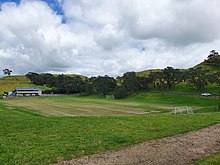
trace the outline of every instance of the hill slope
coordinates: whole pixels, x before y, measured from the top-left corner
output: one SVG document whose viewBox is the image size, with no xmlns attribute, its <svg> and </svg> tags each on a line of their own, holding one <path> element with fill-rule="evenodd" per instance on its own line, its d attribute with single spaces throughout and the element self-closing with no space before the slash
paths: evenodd
<svg viewBox="0 0 220 165">
<path fill-rule="evenodd" d="M 199 64 L 192 68 L 203 68 L 201 69 L 211 72 L 209 73 L 213 73 L 220 72 L 220 55 L 216 55 L 218 56 L 214 56 L 210 58 L 209 58 L 206 60 L 205 60 Z"/>
<path fill-rule="evenodd" d="M 191 68 L 197 69 L 195 68 L 200 68 L 207 71 L 211 74 L 213 73 L 220 72 L 220 55 L 218 55 L 207 59 L 193 67 Z M 161 69 L 148 69 L 150 70 L 139 71 L 141 72 L 136 72 L 136 75 L 142 77 L 148 77 L 148 75 L 152 72 L 160 72 L 163 70 Z M 180 71 L 183 71 L 188 69 L 180 69 Z"/>
<path fill-rule="evenodd" d="M 140 77 L 148 77 L 148 75 L 152 72 L 160 72 L 163 70 L 161 69 L 148 69 L 150 70 L 139 71 L 141 72 L 136 72 L 136 75 Z"/>
<path fill-rule="evenodd" d="M 24 76 L 5 76 L 7 77 L 0 78 L 0 94 L 3 94 L 5 90 L 6 91 L 11 91 L 15 90 L 16 87 L 40 87 L 42 89 L 46 89 L 46 87 L 38 86 L 37 86 L 33 84 L 32 84 L 30 80 Z"/>
</svg>

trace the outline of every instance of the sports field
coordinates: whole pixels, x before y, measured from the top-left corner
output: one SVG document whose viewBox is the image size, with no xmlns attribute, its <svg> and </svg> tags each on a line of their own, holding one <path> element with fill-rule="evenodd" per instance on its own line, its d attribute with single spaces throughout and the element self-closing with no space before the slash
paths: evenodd
<svg viewBox="0 0 220 165">
<path fill-rule="evenodd" d="M 95 96 L 82 97 L 78 96 L 48 97 L 24 98 L 0 99 L 0 164 L 45 164 L 54 163 L 63 160 L 67 160 L 84 155 L 88 155 L 114 149 L 152 139 L 171 136 L 215 124 L 220 122 L 220 114 L 216 111 L 217 99 L 197 97 L 168 95 L 150 94 L 141 93 L 122 100 L 109 100 Z M 195 115 L 173 115 L 171 112 L 173 107 L 184 105 L 193 107 Z"/>
<path fill-rule="evenodd" d="M 110 100 L 96 96 L 83 97 L 81 96 L 71 96 L 49 97 L 26 97 L 5 99 L 2 103 L 5 104 L 7 109 L 12 109 L 15 107 L 19 107 L 24 109 L 28 109 L 31 111 L 48 116 L 119 116 L 140 115 L 160 113 L 171 113 L 175 106 L 191 106 L 195 112 L 216 111 L 217 100 L 213 99 L 198 97 L 181 96 L 169 95 L 166 96 L 157 94 L 138 94 L 140 95 L 133 96 L 127 99 L 121 100 Z"/>
</svg>

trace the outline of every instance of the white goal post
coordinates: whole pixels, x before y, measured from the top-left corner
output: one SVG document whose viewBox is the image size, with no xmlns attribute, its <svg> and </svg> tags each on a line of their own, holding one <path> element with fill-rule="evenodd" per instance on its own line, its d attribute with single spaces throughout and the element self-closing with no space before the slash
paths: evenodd
<svg viewBox="0 0 220 165">
<path fill-rule="evenodd" d="M 106 99 L 110 100 L 114 100 L 115 99 L 114 95 L 106 95 Z"/>
<path fill-rule="evenodd" d="M 186 106 L 183 106 L 179 107 L 174 107 L 173 113 L 175 114 L 179 114 L 177 113 L 182 114 L 193 114 L 194 113 L 192 109 L 192 107 Z"/>
</svg>

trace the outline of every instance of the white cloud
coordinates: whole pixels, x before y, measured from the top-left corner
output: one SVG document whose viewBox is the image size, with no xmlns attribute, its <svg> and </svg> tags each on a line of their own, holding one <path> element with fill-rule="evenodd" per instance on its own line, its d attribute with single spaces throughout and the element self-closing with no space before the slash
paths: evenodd
<svg viewBox="0 0 220 165">
<path fill-rule="evenodd" d="M 127 71 L 135 71 L 153 68 L 163 68 L 169 65 L 178 68 L 185 68 L 190 67 L 202 61 L 208 54 L 210 50 L 217 49 L 220 44 L 220 22 L 220 12 L 218 8 L 220 1 L 216 0 L 209 1 L 203 0 L 189 0 L 185 1 L 177 0 L 160 0 L 156 1 L 150 0 L 113 0 L 109 1 L 105 0 L 57 0 L 56 2 L 62 7 L 64 14 L 63 19 L 61 15 L 56 14 L 45 1 L 35 0 L 22 0 L 20 4 L 10 3 L 2 3 L 0 13 L 0 63 L 2 69 L 7 68 L 12 69 L 14 73 L 27 73 L 28 71 L 45 72 L 52 71 L 50 72 L 76 73 L 88 75 L 108 74 L 115 76 Z"/>
<path fill-rule="evenodd" d="M 111 50 L 118 47 L 119 46 L 123 43 L 124 32 L 122 31 L 121 31 L 114 29 L 114 27 L 110 24 L 106 24 L 108 25 L 105 25 L 102 31 L 98 34 L 96 34 L 95 39 L 96 43 L 100 46 L 106 50 Z"/>
</svg>

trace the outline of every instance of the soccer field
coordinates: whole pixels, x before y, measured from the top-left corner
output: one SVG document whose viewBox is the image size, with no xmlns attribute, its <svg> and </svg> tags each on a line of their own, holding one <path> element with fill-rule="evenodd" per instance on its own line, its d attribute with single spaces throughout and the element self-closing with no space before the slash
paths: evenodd
<svg viewBox="0 0 220 165">
<path fill-rule="evenodd" d="M 86 97 L 74 96 L 54 97 L 5 99 L 0 101 L 0 164 L 49 164 L 63 160 L 67 160 L 84 155 L 88 155 L 114 149 L 152 139 L 171 136 L 215 124 L 220 122 L 220 113 L 214 112 L 216 100 L 207 98 L 193 97 L 185 97 L 179 98 L 175 96 L 170 96 L 139 94 L 123 100 L 108 100 L 94 96 Z M 177 105 L 188 105 L 197 108 L 196 113 L 192 115 L 177 115 L 171 114 L 172 107 Z M 93 109 L 96 105 L 99 108 L 97 116 L 86 116 L 89 114 L 77 114 L 83 116 L 74 116 L 75 112 L 74 107 L 79 107 L 84 110 Z M 51 113 L 55 107 L 59 114 L 53 114 Z M 70 110 L 72 115 L 60 114 L 60 111 L 70 114 Z M 133 109 L 136 113 L 128 113 Z M 42 108 L 36 108 L 37 104 Z M 136 114 L 138 112 L 145 113 L 143 114 Z M 46 109 L 50 106 L 54 108 Z M 110 110 L 114 107 L 116 110 Z M 117 109 L 118 113 L 112 113 L 116 111 Z M 102 108 L 105 113 L 101 112 Z M 152 111 L 160 111 L 158 112 L 150 112 Z"/>
</svg>

